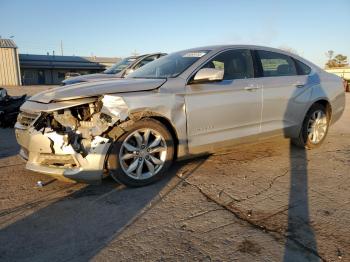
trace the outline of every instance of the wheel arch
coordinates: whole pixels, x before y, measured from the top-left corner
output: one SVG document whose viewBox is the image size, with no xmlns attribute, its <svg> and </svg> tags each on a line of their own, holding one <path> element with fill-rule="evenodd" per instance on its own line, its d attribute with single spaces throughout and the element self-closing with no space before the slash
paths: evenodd
<svg viewBox="0 0 350 262">
<path fill-rule="evenodd" d="M 329 116 L 329 120 L 331 123 L 332 117 L 332 106 L 328 99 L 324 98 L 320 98 L 320 99 L 315 100 L 310 106 L 307 111 L 307 113 L 314 104 L 319 104 L 325 107 L 328 115 Z"/>
<path fill-rule="evenodd" d="M 178 155 L 178 149 L 179 141 L 178 136 L 176 130 L 172 124 L 171 123 L 169 119 L 163 116 L 155 115 L 150 117 L 150 118 L 154 119 L 162 123 L 168 130 L 171 134 L 174 140 L 174 160 L 176 160 Z"/>
<path fill-rule="evenodd" d="M 178 133 L 177 133 L 176 129 L 170 120 L 170 119 L 163 115 L 152 111 L 142 111 L 144 112 L 139 112 L 133 113 L 130 115 L 130 119 L 134 121 L 136 121 L 147 118 L 150 118 L 158 121 L 164 125 L 170 133 L 174 140 L 174 160 L 176 160 L 178 155 L 179 143 Z"/>
<path fill-rule="evenodd" d="M 308 103 L 308 106 L 305 106 L 304 111 L 300 113 L 300 121 L 298 125 L 290 131 L 290 133 L 289 137 L 297 137 L 299 134 L 302 128 L 303 122 L 307 114 L 312 107 L 312 106 L 316 104 L 320 104 L 325 107 L 326 107 L 329 118 L 331 122 L 332 116 L 332 108 L 331 104 L 327 98 L 321 97 L 323 98 L 318 98 Z"/>
</svg>

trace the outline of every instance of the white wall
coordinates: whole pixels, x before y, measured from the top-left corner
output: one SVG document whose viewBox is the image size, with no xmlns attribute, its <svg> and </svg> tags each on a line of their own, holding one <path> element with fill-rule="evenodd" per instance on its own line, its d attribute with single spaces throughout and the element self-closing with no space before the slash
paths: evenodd
<svg viewBox="0 0 350 262">
<path fill-rule="evenodd" d="M 19 85 L 21 84 L 20 77 L 19 67 L 17 50 L 13 48 L 0 48 L 0 85 L 7 86 L 12 86 Z"/>
</svg>

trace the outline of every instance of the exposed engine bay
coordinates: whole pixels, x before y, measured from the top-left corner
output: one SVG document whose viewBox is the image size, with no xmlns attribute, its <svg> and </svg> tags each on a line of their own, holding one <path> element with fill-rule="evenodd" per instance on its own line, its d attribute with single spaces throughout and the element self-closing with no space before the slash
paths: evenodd
<svg viewBox="0 0 350 262">
<path fill-rule="evenodd" d="M 98 102 L 81 105 L 75 107 L 63 109 L 49 113 L 42 113 L 33 126 L 37 130 L 47 135 L 52 142 L 52 153 L 55 154 L 55 145 L 57 142 L 58 137 L 62 136 L 62 139 L 59 139 L 61 148 L 71 146 L 75 152 L 80 153 L 84 158 L 95 144 L 93 142 L 96 136 L 101 141 L 107 141 L 110 139 L 102 139 L 105 135 L 106 131 L 116 123 L 111 116 L 101 112 L 102 105 L 102 101 L 96 101 Z"/>
<path fill-rule="evenodd" d="M 109 136 L 109 132 L 118 125 L 120 121 L 128 120 L 128 110 L 122 98 L 117 96 L 110 97 L 105 95 L 104 97 L 70 107 L 66 107 L 61 109 L 41 111 L 40 114 L 23 111 L 18 116 L 16 127 L 16 133 L 17 139 L 22 146 L 20 155 L 27 160 L 27 168 L 36 171 L 47 173 L 61 174 L 67 177 L 74 174 L 74 180 L 79 180 L 79 173 L 83 170 L 88 172 L 83 173 L 82 180 L 87 181 L 91 175 L 91 180 L 96 180 L 97 173 L 103 175 L 107 153 L 113 138 Z M 28 141 L 28 133 L 32 139 Z"/>
</svg>

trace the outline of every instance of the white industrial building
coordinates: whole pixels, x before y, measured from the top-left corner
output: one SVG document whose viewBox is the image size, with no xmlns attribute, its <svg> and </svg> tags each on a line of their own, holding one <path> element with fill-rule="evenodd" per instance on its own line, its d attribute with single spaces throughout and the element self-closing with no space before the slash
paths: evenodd
<svg viewBox="0 0 350 262">
<path fill-rule="evenodd" d="M 19 61 L 18 49 L 16 45 L 13 40 L 9 39 L 0 39 L 0 86 L 10 86 L 21 85 L 21 79 Z"/>
<path fill-rule="evenodd" d="M 0 39 L 0 86 L 35 85 L 42 85 L 59 84 L 65 77 L 66 73 L 71 73 L 88 74 L 101 72 L 115 63 L 120 60 L 119 58 L 101 57 L 62 56 L 52 55 L 20 54 L 18 52 L 18 48 L 13 40 L 9 39 Z"/>
</svg>

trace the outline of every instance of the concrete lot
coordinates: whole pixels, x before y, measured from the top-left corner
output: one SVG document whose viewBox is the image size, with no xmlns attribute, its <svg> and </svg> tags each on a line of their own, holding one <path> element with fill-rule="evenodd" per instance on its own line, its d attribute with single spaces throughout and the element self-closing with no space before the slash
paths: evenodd
<svg viewBox="0 0 350 262">
<path fill-rule="evenodd" d="M 101 261 L 267 261 L 350 261 L 350 168 L 350 110 L 349 105 L 341 120 L 331 128 L 326 141 L 319 149 L 305 151 L 290 146 L 289 140 L 280 138 L 237 147 L 231 150 L 173 165 L 166 179 L 148 187 L 129 189 L 115 183 L 108 178 L 99 186 L 65 183 L 56 181 L 41 188 L 36 186 L 37 180 L 50 181 L 51 177 L 24 170 L 24 164 L 16 154 L 18 149 L 12 129 L 0 129 L 0 261 L 84 261 L 88 260 Z M 350 105 L 350 95 L 347 93 L 347 104 Z M 13 88 L 12 92 L 21 93 Z"/>
</svg>

